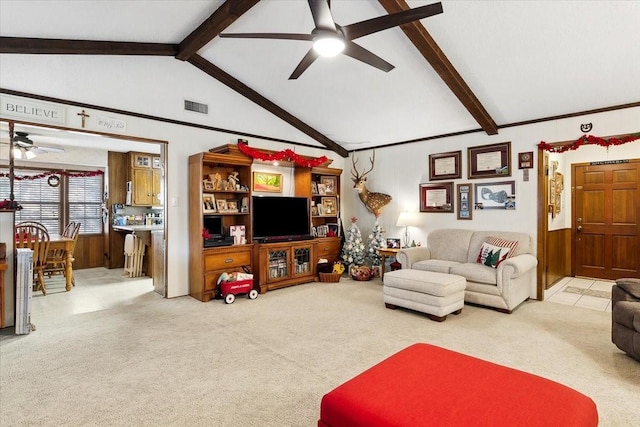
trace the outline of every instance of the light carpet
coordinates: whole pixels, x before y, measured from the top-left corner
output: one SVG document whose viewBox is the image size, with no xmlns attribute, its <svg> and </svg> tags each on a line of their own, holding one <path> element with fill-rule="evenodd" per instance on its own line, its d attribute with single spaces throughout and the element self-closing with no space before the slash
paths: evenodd
<svg viewBox="0 0 640 427">
<path fill-rule="evenodd" d="M 392 310 L 384 308 L 381 281 L 359 282 L 343 278 L 339 283 L 310 283 L 269 292 L 253 300 L 239 298 L 230 306 L 219 300 L 203 303 L 189 297 L 164 299 L 152 291 L 150 280 L 122 279 L 102 269 L 77 272 L 77 285 L 70 293 L 53 291 L 45 297 L 35 295 L 32 319 L 38 329 L 26 336 L 14 336 L 12 328 L 4 328 L 0 337 L 0 424 L 4 426 L 316 426 L 321 397 L 336 386 L 414 342 L 426 342 L 549 378 L 589 395 L 597 404 L 601 426 L 636 426 L 640 417 L 640 364 L 617 349 L 610 339 L 610 313 L 529 300 L 509 315 L 476 306 L 465 306 L 461 314 L 438 324 L 423 315 L 400 309 Z"/>
</svg>

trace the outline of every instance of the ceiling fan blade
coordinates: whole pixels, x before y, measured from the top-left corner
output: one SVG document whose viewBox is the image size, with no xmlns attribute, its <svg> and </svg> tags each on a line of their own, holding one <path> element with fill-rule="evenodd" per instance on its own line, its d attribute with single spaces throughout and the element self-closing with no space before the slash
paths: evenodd
<svg viewBox="0 0 640 427">
<path fill-rule="evenodd" d="M 347 40 L 353 40 L 363 36 L 367 35 L 428 17 L 438 14 L 443 13 L 442 4 L 440 3 L 433 4 L 419 7 L 389 15 L 382 16 L 359 22 L 342 27 L 342 30 Z"/>
<path fill-rule="evenodd" d="M 350 57 L 365 63 L 385 72 L 389 72 L 395 67 L 391 64 L 374 54 L 368 50 L 360 46 L 353 42 L 348 41 L 345 45 L 345 49 L 342 53 Z"/>
<path fill-rule="evenodd" d="M 309 34 L 301 34 L 279 33 L 228 33 L 226 34 L 219 34 L 219 37 L 224 38 L 241 38 L 264 39 L 273 39 L 294 40 L 313 41 L 313 35 Z"/>
<path fill-rule="evenodd" d="M 293 80 L 298 78 L 319 56 L 319 55 L 312 47 L 302 59 L 298 65 L 289 78 L 289 80 Z"/>
<path fill-rule="evenodd" d="M 34 146 L 32 150 L 33 151 L 40 154 L 45 153 L 62 153 L 66 151 L 62 148 L 52 147 L 36 147 Z"/>
<path fill-rule="evenodd" d="M 336 32 L 336 28 L 334 20 L 331 13 L 329 2 L 326 0 L 308 0 L 309 5 L 314 20 L 315 26 L 317 29 L 329 31 Z"/>
</svg>

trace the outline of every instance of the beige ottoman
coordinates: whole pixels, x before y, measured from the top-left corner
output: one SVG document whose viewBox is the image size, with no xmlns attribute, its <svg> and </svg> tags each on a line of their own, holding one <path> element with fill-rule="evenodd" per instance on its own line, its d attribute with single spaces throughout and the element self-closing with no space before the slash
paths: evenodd
<svg viewBox="0 0 640 427">
<path fill-rule="evenodd" d="M 383 281 L 383 292 L 385 307 L 393 309 L 400 307 L 425 313 L 432 320 L 443 322 L 449 313 L 460 314 L 464 304 L 464 293 L 466 286 L 466 279 L 458 275 L 410 269 L 402 269 L 385 273 Z"/>
</svg>

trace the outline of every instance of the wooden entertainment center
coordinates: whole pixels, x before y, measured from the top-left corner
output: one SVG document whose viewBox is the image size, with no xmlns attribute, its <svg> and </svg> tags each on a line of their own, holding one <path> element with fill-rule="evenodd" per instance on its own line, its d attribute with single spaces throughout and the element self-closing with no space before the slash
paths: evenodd
<svg viewBox="0 0 640 427">
<path fill-rule="evenodd" d="M 205 303 L 218 295 L 217 279 L 223 272 L 250 271 L 254 276 L 254 288 L 264 295 L 267 291 L 318 280 L 317 265 L 319 259 L 335 260 L 339 259 L 341 247 L 341 237 L 323 234 L 328 228 L 340 228 L 339 202 L 341 169 L 322 167 L 300 167 L 294 164 L 294 196 L 308 198 L 310 206 L 316 206 L 311 215 L 311 225 L 317 230 L 323 230 L 322 236 L 307 240 L 264 243 L 253 241 L 252 220 L 253 211 L 252 200 L 253 159 L 246 156 L 234 145 L 226 145 L 204 152 L 189 156 L 189 247 L 190 295 Z M 239 229 L 244 226 L 244 244 L 237 241 L 233 244 L 223 243 L 219 246 L 206 247 L 203 232 L 205 221 L 212 216 L 222 218 L 222 227 L 226 236 L 230 236 L 230 228 Z M 323 179 L 328 186 L 322 185 L 323 195 L 316 190 Z M 330 208 L 317 210 L 317 206 L 324 202 Z M 229 181 L 229 175 L 237 175 L 237 182 Z M 219 209 L 226 204 L 232 209 Z M 218 201 L 223 201 L 218 207 Z M 333 203 L 336 209 L 331 209 Z"/>
</svg>

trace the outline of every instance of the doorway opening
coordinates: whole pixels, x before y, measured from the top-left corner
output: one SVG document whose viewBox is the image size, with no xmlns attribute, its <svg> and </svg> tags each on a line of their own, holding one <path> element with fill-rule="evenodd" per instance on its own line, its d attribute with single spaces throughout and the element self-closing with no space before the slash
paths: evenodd
<svg viewBox="0 0 640 427">
<path fill-rule="evenodd" d="M 598 147 L 587 147 L 579 155 L 574 152 L 550 156 L 549 152 L 538 149 L 538 252 L 537 299 L 543 300 L 548 290 L 560 281 L 572 278 L 582 278 L 607 282 L 620 277 L 640 277 L 640 237 L 638 223 L 640 219 L 640 159 L 635 158 L 639 142 L 633 142 L 616 151 Z M 552 173 L 559 158 L 564 176 L 565 184 L 561 199 L 554 200 L 554 182 Z M 566 142 L 551 145 L 565 145 Z"/>
<path fill-rule="evenodd" d="M 151 165 L 157 177 L 160 189 L 153 204 L 153 216 L 149 215 L 146 220 L 151 217 L 158 235 L 154 236 L 156 247 L 146 248 L 153 260 L 145 268 L 148 276 L 153 276 L 154 291 L 166 298 L 166 207 L 166 177 L 167 141 L 147 138 L 134 137 L 13 120 L 0 119 L 0 149 L 2 153 L 0 167 L 6 168 L 8 155 L 9 129 L 11 123 L 15 135 L 19 132 L 33 141 L 35 146 L 48 147 L 34 159 L 18 159 L 14 161 L 16 167 L 52 170 L 104 170 L 104 185 L 100 196 L 102 216 L 102 230 L 79 236 L 74 253 L 74 265 L 78 269 L 102 267 L 113 268 L 123 267 L 116 265 L 109 265 L 108 261 L 114 252 L 123 252 L 123 248 L 114 247 L 110 245 L 114 231 L 112 226 L 119 206 L 125 206 L 126 184 L 129 175 L 124 164 L 109 165 L 111 156 L 126 156 L 130 152 L 148 153 L 158 160 Z"/>
</svg>

